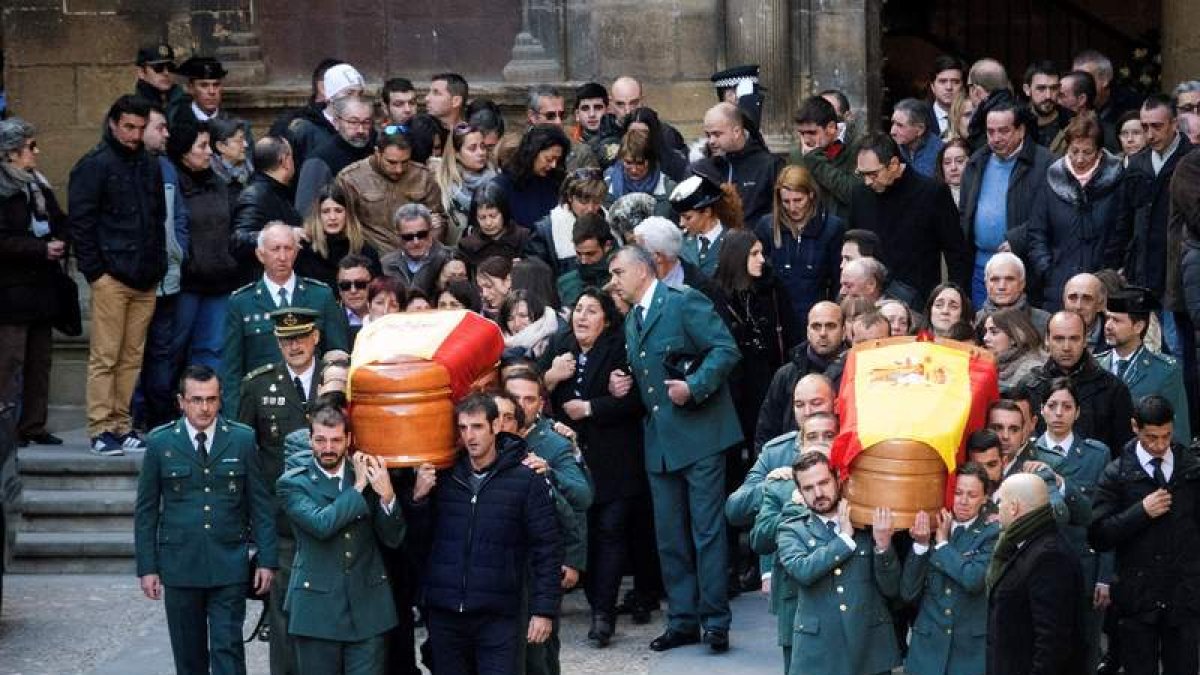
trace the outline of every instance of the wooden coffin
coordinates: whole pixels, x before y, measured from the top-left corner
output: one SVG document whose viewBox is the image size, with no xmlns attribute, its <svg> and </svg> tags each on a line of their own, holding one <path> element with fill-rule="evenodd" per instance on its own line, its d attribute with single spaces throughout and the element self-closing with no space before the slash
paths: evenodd
<svg viewBox="0 0 1200 675">
<path fill-rule="evenodd" d="M 446 468 L 453 464 L 456 452 L 450 375 L 446 368 L 435 361 L 403 356 L 361 366 L 354 371 L 351 384 L 353 395 L 350 415 L 356 449 L 385 459 L 389 467 L 414 467 L 429 462 L 439 468 Z"/>
</svg>

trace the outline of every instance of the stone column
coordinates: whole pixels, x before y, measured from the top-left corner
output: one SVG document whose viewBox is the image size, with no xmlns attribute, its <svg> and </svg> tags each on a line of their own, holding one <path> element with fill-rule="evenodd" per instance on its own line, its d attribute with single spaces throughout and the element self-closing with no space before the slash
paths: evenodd
<svg viewBox="0 0 1200 675">
<path fill-rule="evenodd" d="M 1193 0 L 1162 0 L 1162 89 L 1168 93 L 1182 81 L 1200 78 L 1200 44 L 1196 39 L 1196 30 L 1200 25 L 1200 4 Z"/>
<path fill-rule="evenodd" d="M 789 26 L 789 0 L 725 0 L 726 65 L 730 67 L 756 63 L 760 65 L 760 85 L 766 88 L 761 131 L 772 151 L 779 152 L 787 150 L 791 143 L 791 114 L 796 102 L 793 85 L 790 31 Z"/>
<path fill-rule="evenodd" d="M 861 132 L 875 129 L 880 109 L 882 92 L 882 36 L 880 28 L 881 0 L 842 0 L 835 2 L 816 0 L 799 0 L 792 11 L 792 60 L 798 86 L 797 97 L 802 98 L 827 89 L 840 89 L 849 99 Z"/>
<path fill-rule="evenodd" d="M 538 2 L 534 0 L 521 0 L 522 17 L 521 28 L 514 42 L 511 61 L 503 68 L 504 80 L 512 82 L 548 83 L 564 79 L 563 67 L 558 55 L 560 51 L 561 31 L 560 21 L 561 9 L 556 2 Z"/>
</svg>

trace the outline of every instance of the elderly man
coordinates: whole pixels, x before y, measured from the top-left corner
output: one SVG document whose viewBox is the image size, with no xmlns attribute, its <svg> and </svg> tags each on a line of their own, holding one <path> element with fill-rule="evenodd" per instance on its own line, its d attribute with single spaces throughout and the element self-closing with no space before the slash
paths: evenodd
<svg viewBox="0 0 1200 675">
<path fill-rule="evenodd" d="M 321 110 L 299 116 L 289 122 L 286 129 L 286 134 L 295 152 L 297 166 L 302 166 L 308 155 L 325 140 L 336 135 L 335 118 L 329 103 L 345 96 L 361 96 L 365 91 L 365 82 L 361 74 L 350 64 L 335 62 L 321 73 L 320 79 L 314 79 L 314 97 L 323 95 Z M 319 65 L 317 71 L 322 70 Z"/>
<path fill-rule="evenodd" d="M 783 164 L 783 160 L 771 154 L 757 135 L 750 132 L 746 119 L 738 107 L 730 103 L 720 103 L 705 112 L 703 127 L 708 149 L 715 159 L 717 166 L 736 187 L 741 197 L 745 223 L 756 223 L 763 215 L 771 213 L 775 180 Z"/>
<path fill-rule="evenodd" d="M 935 164 L 943 143 L 936 129 L 931 128 L 932 113 L 928 104 L 915 98 L 907 98 L 896 103 L 891 118 L 890 135 L 901 149 L 906 164 L 922 175 L 932 178 L 935 173 Z"/>
<path fill-rule="evenodd" d="M 873 304 L 883 297 L 887 281 L 887 268 L 876 259 L 869 257 L 863 257 L 852 260 L 845 265 L 841 271 L 839 299 L 854 298 L 861 298 Z"/>
<path fill-rule="evenodd" d="M 977 150 L 985 145 L 985 124 L 987 112 L 999 102 L 1012 99 L 1011 83 L 1003 64 L 992 58 L 982 58 L 973 63 L 968 71 L 966 89 L 968 98 L 976 107 L 968 126 L 968 142 L 972 150 Z"/>
<path fill-rule="evenodd" d="M 318 312 L 316 324 L 321 336 L 320 353 L 330 349 L 348 349 L 347 326 L 344 312 L 337 304 L 329 287 L 318 281 L 300 277 L 294 273 L 294 265 L 299 246 L 295 230 L 284 223 L 276 221 L 268 224 L 259 234 L 256 254 L 264 270 L 261 278 L 234 291 L 228 305 L 221 368 L 223 406 L 228 410 L 238 410 L 240 394 L 239 384 L 244 376 L 264 365 L 278 361 L 281 356 L 270 313 L 282 308 L 305 308 Z"/>
<path fill-rule="evenodd" d="M 796 421 L 793 409 L 795 399 L 794 394 L 798 384 L 804 377 L 814 373 L 824 375 L 831 383 L 831 398 L 840 380 L 843 365 L 841 354 L 844 348 L 844 328 L 842 311 L 837 304 L 827 301 L 816 303 L 809 311 L 806 327 L 806 341 L 792 349 L 790 361 L 779 368 L 774 374 L 758 416 L 754 441 L 756 451 L 760 451 L 768 441 L 796 428 Z"/>
<path fill-rule="evenodd" d="M 348 329 L 349 344 L 352 348 L 355 339 L 369 313 L 367 288 L 374 277 L 373 264 L 368 257 L 357 254 L 349 254 L 338 261 L 336 280 L 338 300 L 345 313 Z"/>
<path fill-rule="evenodd" d="M 656 278 L 672 288 L 681 289 L 688 286 L 700 291 L 711 299 L 717 296 L 713 282 L 704 275 L 697 266 L 682 259 L 680 255 L 683 244 L 682 232 L 672 221 L 659 216 L 653 216 L 644 220 L 633 229 L 633 240 L 651 255 L 654 261 L 654 270 Z"/>
<path fill-rule="evenodd" d="M 1047 150 L 1030 139 L 1028 114 L 1012 101 L 1002 101 L 993 106 L 985 118 L 987 145 L 971 157 L 964 169 L 959 205 L 961 226 L 974 262 L 971 291 L 973 304 L 978 307 L 984 303 L 987 263 L 997 252 L 1009 252 L 1021 256 L 1027 255 L 1026 226 L 1035 197 L 1046 181 L 1046 171 L 1053 158 Z"/>
<path fill-rule="evenodd" d="M 1186 135 L 1193 145 L 1200 144 L 1200 80 L 1188 80 L 1176 86 L 1172 93 L 1179 118 L 1179 130 Z"/>
<path fill-rule="evenodd" d="M 1079 419 L 1074 426 L 1081 438 L 1090 438 L 1102 442 L 1114 453 L 1133 435 L 1128 423 L 1133 406 L 1127 386 L 1113 374 L 1101 368 L 1084 346 L 1084 322 L 1080 315 L 1070 311 L 1060 311 L 1052 316 L 1047 329 L 1046 346 L 1050 356 L 1045 364 L 1034 369 L 1024 383 L 1039 401 L 1047 401 L 1053 380 L 1062 377 L 1071 377 L 1078 394 Z"/>
<path fill-rule="evenodd" d="M 998 510 L 1002 530 L 986 574 L 989 602 L 987 653 L 987 672 L 991 675 L 1027 675 L 1031 673 L 1081 673 L 1080 665 L 1083 661 L 1082 631 L 1079 598 L 1084 590 L 1079 561 L 1070 544 L 1059 531 L 1049 501 L 1049 491 L 1042 480 L 1032 474 L 1017 474 L 1006 479 L 1000 486 Z"/>
<path fill-rule="evenodd" d="M 1104 311 L 1107 301 L 1107 289 L 1099 278 L 1089 273 L 1081 273 L 1071 277 L 1064 286 L 1062 303 L 1063 309 L 1077 314 L 1083 319 L 1085 326 L 1085 346 L 1093 355 L 1105 350 L 1104 333 Z"/>
<path fill-rule="evenodd" d="M 878 133 L 864 138 L 857 156 L 857 172 L 864 183 L 855 187 L 851 202 L 847 229 L 865 229 L 875 232 L 881 239 L 880 258 L 894 278 L 914 288 L 918 298 L 926 298 L 942 277 L 942 256 L 950 279 L 966 288 L 970 278 L 970 255 L 948 187 L 908 169 L 894 140 L 885 134 Z"/>
<path fill-rule="evenodd" d="M 418 203 L 425 206 L 431 217 L 431 236 L 440 240 L 445 218 L 440 189 L 431 171 L 422 164 L 411 161 L 412 143 L 407 132 L 395 128 L 390 134 L 386 129 L 377 135 L 373 153 L 345 167 L 336 178 L 336 183 L 343 190 L 368 242 L 383 256 L 400 248 L 405 242 L 401 238 L 394 219 L 398 210 L 405 204 Z"/>
<path fill-rule="evenodd" d="M 982 304 L 975 317 L 975 325 L 981 325 L 984 318 L 997 311 L 1008 308 L 1015 308 L 1027 314 L 1040 335 L 1044 337 L 1050 317 L 1049 313 L 1029 303 L 1025 292 L 1026 286 L 1026 273 L 1024 264 L 1018 256 L 1009 252 L 1000 252 L 991 257 L 984 268 L 984 276 L 986 291 L 986 300 Z"/>
<path fill-rule="evenodd" d="M 453 257 L 453 252 L 434 238 L 433 214 L 425 205 L 417 203 L 408 203 L 397 209 L 394 221 L 402 246 L 381 258 L 383 273 L 403 280 L 408 287 L 418 289 L 428 297 L 434 298 L 437 278 L 443 264 Z"/>
<path fill-rule="evenodd" d="M 314 202 L 321 190 L 331 183 L 336 175 L 348 165 L 370 156 L 374 134 L 372 117 L 373 102 L 364 96 L 352 95 L 338 98 L 328 105 L 334 116 L 334 122 L 337 133 L 314 147 L 300 167 L 297 179 L 295 205 L 297 211 L 306 217 L 314 209 Z"/>
<path fill-rule="evenodd" d="M 648 412 L 645 421 L 645 457 L 655 517 L 657 541 L 668 600 L 668 627 L 649 647 L 658 652 L 702 641 L 717 653 L 728 651 L 731 615 L 727 595 L 727 547 L 722 511 L 725 464 L 724 453 L 743 439 L 727 383 L 728 375 L 741 357 L 733 339 L 705 296 L 689 288 L 678 290 L 656 280 L 654 258 L 642 248 L 631 246 L 622 248 L 609 263 L 613 289 L 631 307 L 625 329 L 631 373 L 636 374 L 636 387 Z M 691 361 L 670 364 L 662 357 L 668 350 Z M 614 374 L 614 386 L 631 386 L 630 377 Z"/>
</svg>

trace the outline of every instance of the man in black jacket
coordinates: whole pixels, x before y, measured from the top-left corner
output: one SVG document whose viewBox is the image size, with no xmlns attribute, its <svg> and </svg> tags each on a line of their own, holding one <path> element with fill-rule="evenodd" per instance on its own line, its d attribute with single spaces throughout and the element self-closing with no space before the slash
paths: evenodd
<svg viewBox="0 0 1200 675">
<path fill-rule="evenodd" d="M 254 252 L 258 245 L 258 234 L 268 222 L 281 221 L 295 228 L 302 227 L 303 219 L 293 206 L 289 186 L 296 174 L 295 159 L 289 142 L 281 137 L 267 136 L 254 143 L 253 164 L 256 170 L 246 187 L 239 195 L 233 209 L 233 232 L 231 240 L 231 251 L 241 267 L 243 284 L 256 278 L 263 272 Z"/>
<path fill-rule="evenodd" d="M 375 135 L 372 125 L 373 102 L 359 95 L 341 96 L 330 102 L 328 108 L 333 115 L 337 134 L 321 141 L 299 166 L 294 204 L 297 212 L 303 217 L 310 212 L 321 189 L 328 185 L 343 168 L 374 153 Z"/>
<path fill-rule="evenodd" d="M 839 385 L 843 366 L 841 355 L 844 348 L 844 325 L 842 311 L 834 302 L 822 301 L 811 307 L 807 318 L 806 341 L 793 348 L 790 362 L 786 363 L 775 372 L 760 410 L 756 425 L 754 442 L 756 454 L 771 439 L 796 429 L 796 421 L 793 409 L 794 400 L 793 396 L 797 383 L 805 376 L 812 373 L 822 374 L 829 378 L 835 395 Z"/>
<path fill-rule="evenodd" d="M 888 134 L 875 133 L 862 140 L 857 157 L 857 174 L 864 180 L 852 193 L 847 229 L 865 229 L 875 232 L 881 240 L 880 258 L 895 279 L 907 284 L 916 290 L 918 298 L 926 298 L 941 279 L 941 262 L 943 255 L 950 280 L 967 289 L 971 274 L 971 258 L 948 187 L 916 173 L 904 164 L 898 146 Z"/>
<path fill-rule="evenodd" d="M 718 167 L 724 174 L 723 182 L 734 183 L 741 197 L 745 223 L 755 223 L 772 209 L 775 180 L 783 165 L 783 160 L 771 154 L 761 141 L 761 136 L 751 130 L 746 114 L 732 103 L 720 103 L 706 111 L 703 124 L 707 145 Z"/>
<path fill-rule="evenodd" d="M 987 570 L 986 578 L 988 594 L 987 671 L 988 675 L 1084 675 L 1081 629 L 1083 582 L 1080 563 L 1070 544 L 1059 531 L 1049 501 L 1049 490 L 1042 478 L 1030 473 L 1020 473 L 1005 479 L 999 489 L 998 515 L 1003 530 Z"/>
<path fill-rule="evenodd" d="M 430 463 L 419 467 L 412 497 L 413 530 L 418 542 L 428 547 L 422 591 L 436 672 L 443 674 L 507 675 L 515 670 L 519 655 L 514 638 L 522 621 L 522 594 L 528 592 L 529 643 L 546 641 L 559 610 L 562 549 L 549 481 L 521 463 L 528 453 L 522 438 L 499 431 L 498 409 L 491 396 L 477 393 L 456 405 L 457 428 L 465 446 L 452 468 L 438 475 Z"/>
<path fill-rule="evenodd" d="M 150 104 L 137 96 L 122 96 L 110 107 L 102 141 L 84 156 L 71 171 L 69 191 L 69 225 L 76 249 L 78 269 L 91 286 L 91 334 L 87 384 L 87 418 L 92 452 L 103 455 L 123 455 L 123 448 L 138 449 L 145 447 L 131 428 L 130 402 L 141 364 L 146 334 L 155 306 L 155 286 L 164 276 L 167 264 L 164 225 L 166 209 L 162 176 L 157 161 L 148 154 L 141 140 L 150 114 Z"/>
<path fill-rule="evenodd" d="M 1011 252 L 1027 262 L 1026 225 L 1035 195 L 1045 182 L 1046 170 L 1053 159 L 1048 150 L 1036 143 L 1030 132 L 1030 114 L 1011 100 L 999 103 L 990 110 L 985 120 L 987 144 L 970 158 L 963 172 L 959 204 L 961 224 L 974 264 L 972 301 L 977 308 L 983 302 L 985 280 L 984 269 L 991 255 L 997 252 Z M 992 194 L 985 190 L 985 177 L 990 171 L 1006 177 L 1004 193 Z M 992 226 L 1002 225 L 1004 230 Z"/>
<path fill-rule="evenodd" d="M 1023 382 L 1040 404 L 1048 398 L 1052 381 L 1059 377 L 1069 377 L 1076 386 L 1080 416 L 1073 430 L 1082 438 L 1091 438 L 1104 443 L 1115 456 L 1133 434 L 1126 420 L 1130 419 L 1133 407 L 1129 391 L 1125 384 L 1113 374 L 1100 367 L 1085 345 L 1083 319 L 1075 312 L 1061 311 L 1052 316 L 1047 327 L 1046 344 L 1050 357 L 1044 365 L 1036 368 Z M 1039 422 L 1039 427 L 1044 430 L 1044 422 Z"/>
<path fill-rule="evenodd" d="M 1166 398 L 1154 394 L 1139 401 L 1132 416 L 1136 437 L 1125 445 L 1119 457 L 1107 466 L 1096 489 L 1089 541 L 1098 550 L 1115 550 L 1118 582 L 1113 595 L 1121 644 L 1124 671 L 1127 675 L 1158 674 L 1160 660 L 1163 675 L 1192 675 L 1200 671 L 1198 659 L 1200 624 L 1200 548 L 1200 462 L 1190 450 L 1171 442 L 1174 412 Z"/>
</svg>

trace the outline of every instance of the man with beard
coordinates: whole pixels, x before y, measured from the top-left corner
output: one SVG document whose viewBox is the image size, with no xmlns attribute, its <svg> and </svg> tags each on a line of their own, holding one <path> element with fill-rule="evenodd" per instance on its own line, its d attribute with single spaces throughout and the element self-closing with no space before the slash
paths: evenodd
<svg viewBox="0 0 1200 675">
<path fill-rule="evenodd" d="M 703 125 L 708 150 L 714 158 L 717 167 L 724 175 L 724 182 L 734 183 L 741 197 L 745 223 L 755 223 L 772 209 L 775 182 L 784 160 L 771 154 L 762 142 L 761 137 L 751 126 L 745 113 L 732 103 L 722 102 L 711 108 L 705 113 Z"/>
<path fill-rule="evenodd" d="M 378 592 L 388 578 L 380 547 L 399 548 L 406 525 L 384 460 L 361 451 L 347 457 L 352 438 L 345 413 L 336 406 L 315 409 L 310 422 L 312 457 L 302 465 L 288 470 L 277 482 L 277 492 L 296 535 L 296 571 L 287 590 L 287 607 L 291 616 L 287 629 L 295 644 L 299 674 L 308 675 L 342 674 L 383 675 L 385 660 L 385 633 L 397 624 L 397 611 L 391 594 Z"/>
<path fill-rule="evenodd" d="M 1044 60 L 1032 63 L 1026 70 L 1023 87 L 1023 91 L 1037 122 L 1035 138 L 1038 145 L 1048 148 L 1070 119 L 1070 114 L 1058 106 L 1057 100 L 1060 87 L 1060 74 L 1052 61 Z"/>
<path fill-rule="evenodd" d="M 797 584 L 798 595 L 789 672 L 834 675 L 865 675 L 888 672 L 900 664 L 900 654 L 888 609 L 888 600 L 899 597 L 902 566 L 892 546 L 893 518 L 890 508 L 876 508 L 871 529 L 856 530 L 850 520 L 850 503 L 841 496 L 841 484 L 828 458 L 820 452 L 805 452 L 793 466 L 793 475 L 800 497 L 809 512 L 780 524 L 777 535 L 779 564 Z"/>
<path fill-rule="evenodd" d="M 329 104 L 329 108 L 334 116 L 334 123 L 337 133 L 314 148 L 299 169 L 296 187 L 295 209 L 305 217 L 313 207 L 313 202 L 318 192 L 332 181 L 342 169 L 356 161 L 363 159 L 371 155 L 374 134 L 372 116 L 373 106 L 370 100 L 357 95 L 340 97 Z"/>
<path fill-rule="evenodd" d="M 767 442 L 795 428 L 796 422 L 793 410 L 794 400 L 793 395 L 800 380 L 810 373 L 822 374 L 829 379 L 832 391 L 836 391 L 841 378 L 844 329 L 843 318 L 840 307 L 832 302 L 824 301 L 818 303 L 809 311 L 806 329 L 807 340 L 792 350 L 791 361 L 780 367 L 774 375 L 759 413 L 754 438 L 756 452 L 760 451 Z"/>
<path fill-rule="evenodd" d="M 1050 356 L 1045 364 L 1034 369 L 1024 383 L 1040 402 L 1048 399 L 1052 382 L 1058 377 L 1071 377 L 1077 390 L 1080 415 L 1075 431 L 1083 438 L 1091 438 L 1104 443 L 1114 454 L 1133 434 L 1127 421 L 1131 417 L 1132 403 L 1129 391 L 1125 384 L 1111 373 L 1099 367 L 1094 357 L 1084 347 L 1084 320 L 1075 312 L 1061 311 L 1052 316 L 1047 328 L 1046 345 Z"/>
</svg>

